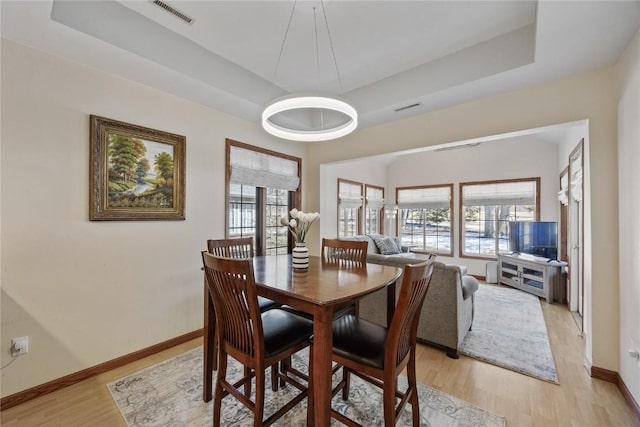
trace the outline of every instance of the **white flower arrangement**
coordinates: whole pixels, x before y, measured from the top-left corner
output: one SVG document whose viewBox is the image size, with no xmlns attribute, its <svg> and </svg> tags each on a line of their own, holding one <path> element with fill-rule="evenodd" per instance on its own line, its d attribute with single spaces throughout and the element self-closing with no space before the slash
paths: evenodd
<svg viewBox="0 0 640 427">
<path fill-rule="evenodd" d="M 305 213 L 294 208 L 289 213 L 290 219 L 286 217 L 282 217 L 280 221 L 282 225 L 287 226 L 293 237 L 296 243 L 305 243 L 306 239 L 306 235 L 310 227 L 315 221 L 319 219 L 320 215 L 318 212 L 312 213 Z"/>
</svg>

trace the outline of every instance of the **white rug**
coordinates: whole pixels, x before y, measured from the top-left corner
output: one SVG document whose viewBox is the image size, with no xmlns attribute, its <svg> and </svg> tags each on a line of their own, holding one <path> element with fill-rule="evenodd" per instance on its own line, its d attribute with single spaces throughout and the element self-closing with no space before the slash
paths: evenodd
<svg viewBox="0 0 640 427">
<path fill-rule="evenodd" d="M 212 425 L 212 402 L 206 403 L 202 401 L 202 346 L 109 384 L 108 387 L 128 426 L 133 427 L 182 427 L 186 426 L 203 427 Z M 505 419 L 424 385 L 419 385 L 419 395 L 422 426 L 446 427 L 505 427 Z M 349 402 L 343 402 L 340 392 L 333 400 L 333 407 L 366 426 L 383 426 L 383 417 L 380 390 L 353 376 Z M 253 414 L 231 396 L 223 398 L 222 409 L 223 426 L 253 426 Z M 273 413 L 296 392 L 290 385 L 273 394 L 269 385 L 265 402 L 266 415 Z M 279 426 L 304 426 L 306 419 L 306 398 L 274 425 Z M 294 364 L 300 368 L 306 365 L 308 351 L 304 350 L 294 356 Z M 397 426 L 411 426 L 411 406 L 407 404 L 404 414 Z M 239 378 L 243 368 L 233 360 L 228 369 L 230 376 Z M 406 378 L 400 377 L 401 388 L 406 386 Z M 334 419 L 331 425 L 340 425 Z M 268 378 L 266 384 L 271 385 Z"/>
<path fill-rule="evenodd" d="M 475 295 L 475 313 L 472 330 L 468 332 L 459 350 L 462 354 L 549 382 L 558 384 L 558 378 L 539 298 L 531 294 L 512 288 L 481 284 Z"/>
</svg>

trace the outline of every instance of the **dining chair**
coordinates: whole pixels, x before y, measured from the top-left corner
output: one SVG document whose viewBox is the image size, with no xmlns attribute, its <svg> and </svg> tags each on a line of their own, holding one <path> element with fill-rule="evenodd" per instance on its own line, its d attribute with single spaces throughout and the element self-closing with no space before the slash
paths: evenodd
<svg viewBox="0 0 640 427">
<path fill-rule="evenodd" d="M 367 259 L 368 242 L 366 241 L 344 240 L 323 238 L 321 252 L 323 261 L 328 262 L 337 262 L 351 264 L 356 267 L 366 265 Z"/>
<path fill-rule="evenodd" d="M 350 385 L 350 375 L 354 374 L 383 390 L 384 427 L 394 426 L 407 402 L 411 402 L 414 427 L 420 426 L 420 415 L 416 381 L 415 359 L 417 327 L 420 313 L 430 282 L 433 269 L 433 258 L 422 263 L 405 266 L 400 294 L 390 327 L 386 328 L 349 314 L 334 320 L 333 331 L 333 361 L 342 366 L 343 374 L 342 379 L 331 392 L 334 396 L 342 389 L 342 400 L 348 400 Z M 409 387 L 404 392 L 398 391 L 397 380 L 399 375 L 406 367 Z M 359 424 L 342 414 L 332 409 L 332 417 L 349 426 L 358 426 Z M 313 405 L 313 392 L 309 397 L 309 405 Z M 400 403 L 396 406 L 396 397 L 400 397 Z"/>
<path fill-rule="evenodd" d="M 254 254 L 253 237 L 246 237 L 244 238 L 222 239 L 213 239 L 207 240 L 207 244 L 208 252 L 217 256 L 231 258 L 253 258 Z M 261 311 L 265 311 L 272 308 L 276 308 L 281 305 L 269 299 L 259 296 L 258 300 Z"/>
<path fill-rule="evenodd" d="M 364 268 L 366 265 L 366 260 L 368 244 L 366 241 L 356 241 L 336 239 L 322 238 L 321 254 L 323 263 L 333 263 L 337 264 L 342 268 Z M 348 303 L 346 306 L 338 307 L 334 313 L 333 320 L 351 313 L 358 316 L 358 303 Z M 310 314 L 285 305 L 283 309 L 313 321 L 313 316 Z M 280 371 L 285 373 L 290 369 L 291 359 L 285 359 L 280 365 Z M 336 372 L 341 366 L 335 365 L 332 371 Z"/>
<path fill-rule="evenodd" d="M 239 259 L 253 258 L 254 254 L 253 237 L 242 237 L 244 238 L 220 239 L 211 239 L 207 240 L 207 246 L 208 252 L 216 256 Z M 267 298 L 258 296 L 258 303 L 261 312 L 282 306 L 281 304 Z M 278 388 L 278 382 L 274 380 L 277 367 L 272 367 L 272 388 L 275 392 Z M 217 355 L 217 346 L 218 348 L 217 337 L 213 344 L 213 349 L 214 355 Z M 217 356 L 214 356 L 214 369 L 217 369 Z M 246 385 L 246 393 L 250 392 L 248 382 Z M 284 385 L 284 381 L 279 383 Z"/>
<path fill-rule="evenodd" d="M 203 251 L 202 255 L 207 284 L 213 300 L 217 318 L 216 327 L 219 340 L 219 358 L 214 400 L 213 426 L 220 426 L 222 398 L 230 394 L 254 413 L 254 426 L 269 426 L 301 401 L 308 396 L 310 381 L 308 376 L 290 367 L 288 371 L 307 382 L 306 386 L 293 376 L 272 370 L 279 379 L 297 388 L 300 392 L 269 417 L 264 420 L 265 380 L 265 369 L 276 365 L 280 361 L 309 346 L 313 328 L 311 321 L 281 309 L 276 308 L 263 312 L 259 308 L 252 261 L 248 259 L 235 259 L 215 256 Z M 227 378 L 228 355 L 249 369 L 241 379 L 231 384 Z M 256 378 L 255 400 L 251 401 L 251 384 L 254 377 Z M 249 383 L 249 391 L 242 392 L 239 387 Z M 272 379 L 272 383 L 278 379 Z"/>
</svg>

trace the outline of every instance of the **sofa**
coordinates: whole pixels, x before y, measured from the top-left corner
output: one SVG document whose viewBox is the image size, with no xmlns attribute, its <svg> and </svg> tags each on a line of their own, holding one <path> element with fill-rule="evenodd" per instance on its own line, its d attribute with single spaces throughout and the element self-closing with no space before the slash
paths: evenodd
<svg viewBox="0 0 640 427">
<path fill-rule="evenodd" d="M 417 333 L 418 341 L 444 348 L 448 356 L 454 359 L 458 359 L 458 350 L 467 333 L 472 327 L 474 311 L 474 294 L 478 289 L 479 285 L 476 278 L 468 274 L 465 266 L 447 265 L 436 260 L 430 284 L 421 313 Z M 383 326 L 387 326 L 387 292 L 383 289 L 362 299 L 359 304 L 359 316 L 365 319 Z M 410 251 L 399 254 L 387 255 L 381 255 L 372 236 L 356 236 L 349 239 L 360 240 L 367 238 L 369 242 L 367 262 L 404 268 L 404 265 L 420 262 L 421 258 L 415 254 L 409 255 L 402 255 Z M 398 297 L 402 278 L 400 278 L 396 290 L 396 300 Z"/>
</svg>

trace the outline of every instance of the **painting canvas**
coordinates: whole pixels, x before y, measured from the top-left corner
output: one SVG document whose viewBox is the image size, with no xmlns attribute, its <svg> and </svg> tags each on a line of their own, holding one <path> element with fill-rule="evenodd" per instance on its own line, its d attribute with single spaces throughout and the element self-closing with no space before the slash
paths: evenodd
<svg viewBox="0 0 640 427">
<path fill-rule="evenodd" d="M 173 134 L 96 116 L 91 116 L 91 171 L 90 220 L 184 220 L 184 189 L 185 137 Z"/>
</svg>

